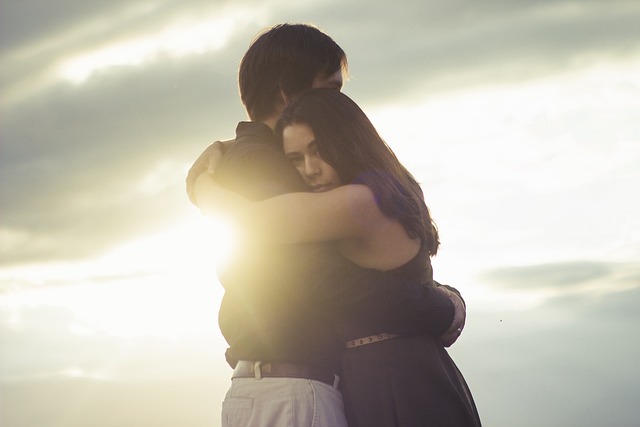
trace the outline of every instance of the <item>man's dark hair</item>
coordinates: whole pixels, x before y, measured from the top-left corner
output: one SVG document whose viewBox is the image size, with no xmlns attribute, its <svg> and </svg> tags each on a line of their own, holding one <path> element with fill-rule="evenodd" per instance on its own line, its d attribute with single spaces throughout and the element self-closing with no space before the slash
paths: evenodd
<svg viewBox="0 0 640 427">
<path fill-rule="evenodd" d="M 314 26 L 303 24 L 278 24 L 257 37 L 251 45 L 241 61 L 239 72 L 239 86 L 241 99 L 252 121 L 262 121 L 274 113 L 277 105 L 282 101 L 280 90 L 290 99 L 310 88 L 317 76 L 328 77 L 340 70 L 346 72 L 347 68 L 346 54 L 334 40 Z"/>
</svg>

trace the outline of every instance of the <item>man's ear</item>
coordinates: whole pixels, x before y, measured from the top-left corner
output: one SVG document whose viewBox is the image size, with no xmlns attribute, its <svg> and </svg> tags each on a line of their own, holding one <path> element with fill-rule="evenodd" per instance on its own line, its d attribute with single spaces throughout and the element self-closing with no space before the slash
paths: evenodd
<svg viewBox="0 0 640 427">
<path fill-rule="evenodd" d="M 289 100 L 288 98 L 280 88 L 279 94 L 274 101 L 274 114 L 275 112 L 277 118 L 279 118 L 284 110 Z"/>
</svg>

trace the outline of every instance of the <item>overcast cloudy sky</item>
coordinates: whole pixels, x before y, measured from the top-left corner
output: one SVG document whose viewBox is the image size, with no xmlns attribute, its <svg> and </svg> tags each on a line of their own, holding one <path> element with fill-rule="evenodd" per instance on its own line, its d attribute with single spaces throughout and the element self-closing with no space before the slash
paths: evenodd
<svg viewBox="0 0 640 427">
<path fill-rule="evenodd" d="M 206 224 L 184 196 L 184 176 L 191 162 L 210 141 L 232 137 L 236 122 L 246 117 L 237 96 L 236 72 L 239 61 L 255 33 L 278 22 L 311 22 L 330 34 L 348 53 L 351 77 L 344 90 L 366 110 L 391 147 L 421 182 L 444 243 L 434 263 L 437 279 L 460 288 L 469 304 L 468 328 L 450 352 L 468 379 L 486 426 L 635 426 L 640 415 L 639 327 L 640 281 L 640 19 L 640 2 L 633 0 L 482 0 L 324 1 L 84 0 L 4 0 L 0 5 L 0 420 L 2 427 L 218 426 L 220 405 L 231 374 L 223 359 L 224 343 L 217 330 L 216 317 L 221 292 L 209 259 L 223 257 L 224 235 L 218 230 L 217 246 L 200 238 Z"/>
</svg>

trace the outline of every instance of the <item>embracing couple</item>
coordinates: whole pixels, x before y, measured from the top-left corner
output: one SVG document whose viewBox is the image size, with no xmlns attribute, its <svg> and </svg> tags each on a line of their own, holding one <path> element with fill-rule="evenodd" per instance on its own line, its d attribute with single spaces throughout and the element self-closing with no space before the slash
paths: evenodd
<svg viewBox="0 0 640 427">
<path fill-rule="evenodd" d="M 227 214 L 241 232 L 240 249 L 217 275 L 225 290 L 219 313 L 219 326 L 229 345 L 225 358 L 233 369 L 231 386 L 223 402 L 222 426 L 307 427 L 480 426 L 480 420 L 468 386 L 446 350 L 461 335 L 466 315 L 464 303 L 456 289 L 434 282 L 430 259 L 438 251 L 439 239 L 419 184 L 383 141 L 363 111 L 341 91 L 348 67 L 345 52 L 327 35 L 309 24 L 280 24 L 258 35 L 243 57 L 239 72 L 240 96 L 251 121 L 238 123 L 234 140 L 213 142 L 196 160 L 187 177 L 187 191 L 192 202 L 206 214 Z"/>
</svg>

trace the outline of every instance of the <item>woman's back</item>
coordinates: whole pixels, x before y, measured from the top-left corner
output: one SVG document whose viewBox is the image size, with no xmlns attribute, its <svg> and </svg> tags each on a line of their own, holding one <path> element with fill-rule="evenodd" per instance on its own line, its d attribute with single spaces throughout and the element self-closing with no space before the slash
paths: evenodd
<svg viewBox="0 0 640 427">
<path fill-rule="evenodd" d="M 418 254 L 421 248 L 420 239 L 410 237 L 404 227 L 398 220 L 387 217 L 372 202 L 366 220 L 371 223 L 366 232 L 359 236 L 342 239 L 337 242 L 338 249 L 343 256 L 358 266 L 383 271 L 391 271 L 410 263 Z"/>
</svg>

